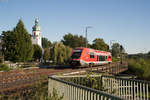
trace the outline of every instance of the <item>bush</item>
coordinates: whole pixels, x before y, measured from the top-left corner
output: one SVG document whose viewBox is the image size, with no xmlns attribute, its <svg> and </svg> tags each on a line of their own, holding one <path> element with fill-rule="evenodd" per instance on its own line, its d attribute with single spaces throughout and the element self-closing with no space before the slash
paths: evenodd
<svg viewBox="0 0 150 100">
<path fill-rule="evenodd" d="M 50 97 L 49 95 L 48 100 L 63 100 L 64 95 L 63 93 L 60 97 L 58 94 L 56 89 L 54 87 L 53 90 L 52 94 L 50 94 Z"/>
<path fill-rule="evenodd" d="M 1 56 L 0 58 L 0 63 L 4 62 L 3 61 L 3 58 Z"/>
<path fill-rule="evenodd" d="M 7 64 L 0 64 L 0 71 L 8 71 L 12 69 L 10 68 L 9 67 Z"/>
<path fill-rule="evenodd" d="M 120 58 L 118 58 L 112 57 L 112 62 L 116 62 L 120 61 Z"/>
<path fill-rule="evenodd" d="M 89 76 L 91 75 L 86 75 L 88 76 L 86 77 L 84 83 L 85 81 L 85 86 L 96 89 L 98 88 L 98 80 L 96 78 Z"/>
<path fill-rule="evenodd" d="M 129 71 L 136 75 L 141 79 L 143 79 L 150 80 L 149 78 L 150 76 L 150 72 L 149 74 L 150 70 L 150 59 L 146 59 L 141 58 L 137 59 L 136 60 L 134 59 L 130 59 L 129 62 Z"/>
</svg>

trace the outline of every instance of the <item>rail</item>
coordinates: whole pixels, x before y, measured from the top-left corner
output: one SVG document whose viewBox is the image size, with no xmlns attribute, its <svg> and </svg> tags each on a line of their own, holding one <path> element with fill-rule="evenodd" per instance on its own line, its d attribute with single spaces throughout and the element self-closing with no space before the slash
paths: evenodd
<svg viewBox="0 0 150 100">
<path fill-rule="evenodd" d="M 105 92 L 121 97 L 129 100 L 150 100 L 150 96 L 149 95 L 150 91 L 149 87 L 150 89 L 150 82 L 141 80 L 130 79 L 115 77 L 117 76 L 102 76 L 102 84 L 103 82 L 102 87 L 104 88 Z"/>
<path fill-rule="evenodd" d="M 90 88 L 77 84 L 63 80 L 55 77 L 50 76 L 49 78 L 49 82 L 48 87 L 49 95 L 52 94 L 54 87 L 57 91 L 59 96 L 64 95 L 64 99 L 67 100 L 125 100 L 119 97 L 115 96 L 114 96 L 110 94 L 94 89 Z"/>
<path fill-rule="evenodd" d="M 127 70 L 128 70 L 128 63 L 126 62 L 124 62 L 121 64 L 118 62 L 110 64 L 109 64 L 102 66 L 104 67 L 99 67 L 95 70 L 90 70 L 97 73 L 106 72 L 110 74 L 118 74 Z"/>
<path fill-rule="evenodd" d="M 64 92 L 64 96 L 66 100 L 104 100 L 99 98 L 102 98 L 98 96 L 103 96 L 104 99 L 105 98 L 110 99 L 110 100 L 115 98 L 115 97 L 119 98 L 118 97 L 128 100 L 150 100 L 150 82 L 148 81 L 138 80 L 132 79 L 135 77 L 127 76 L 115 76 L 97 75 L 90 75 L 91 78 L 88 77 L 90 76 L 84 75 L 77 75 L 75 76 L 57 76 L 49 77 L 49 93 L 51 93 L 53 88 L 56 88 L 59 92 L 59 94 L 63 94 Z M 81 98 L 76 98 L 79 96 Z M 71 93 L 72 94 L 67 94 L 67 93 Z M 106 98 L 109 97 L 111 98 Z M 94 89 L 91 89 L 92 88 Z M 91 91 L 93 92 L 90 92 Z M 100 92 L 97 92 L 98 91 Z M 89 98 L 91 99 L 88 99 Z"/>
</svg>

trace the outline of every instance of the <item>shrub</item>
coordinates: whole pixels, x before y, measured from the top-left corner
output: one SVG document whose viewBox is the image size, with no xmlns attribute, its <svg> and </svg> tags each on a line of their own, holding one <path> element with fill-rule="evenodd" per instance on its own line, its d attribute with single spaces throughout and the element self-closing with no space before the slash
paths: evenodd
<svg viewBox="0 0 150 100">
<path fill-rule="evenodd" d="M 4 62 L 3 61 L 3 58 L 1 56 L 0 58 L 0 63 Z"/>
<path fill-rule="evenodd" d="M 129 62 L 129 71 L 136 75 L 141 79 L 143 79 L 150 80 L 149 78 L 150 76 L 150 72 L 149 74 L 150 68 L 150 60 L 148 59 L 138 58 L 140 59 L 130 59 Z"/>
<path fill-rule="evenodd" d="M 96 78 L 89 76 L 91 75 L 86 75 L 88 76 L 85 78 L 85 86 L 92 88 L 97 89 L 98 85 L 98 80 L 97 82 Z"/>
<path fill-rule="evenodd" d="M 63 100 L 64 95 L 63 93 L 60 97 L 58 94 L 56 89 L 54 87 L 53 90 L 52 94 L 50 94 L 50 97 L 49 95 L 48 100 Z"/>
<path fill-rule="evenodd" d="M 112 57 L 112 62 L 116 62 L 120 61 L 120 58 L 118 58 Z"/>
<path fill-rule="evenodd" d="M 12 69 L 10 68 L 9 67 L 7 64 L 0 64 L 0 71 L 8 71 Z"/>
</svg>

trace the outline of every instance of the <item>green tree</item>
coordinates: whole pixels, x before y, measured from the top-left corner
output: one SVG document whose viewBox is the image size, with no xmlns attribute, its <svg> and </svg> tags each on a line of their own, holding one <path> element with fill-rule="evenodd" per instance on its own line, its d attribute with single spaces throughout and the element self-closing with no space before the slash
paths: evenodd
<svg viewBox="0 0 150 100">
<path fill-rule="evenodd" d="M 150 50 L 147 54 L 147 58 L 150 58 Z"/>
<path fill-rule="evenodd" d="M 52 59 L 55 64 L 66 64 L 68 61 L 70 57 L 72 50 L 70 47 L 66 46 L 61 42 L 55 42 L 53 45 L 52 51 L 51 56 L 52 54 Z"/>
<path fill-rule="evenodd" d="M 124 47 L 118 43 L 114 43 L 112 46 L 112 56 L 117 57 L 121 56 L 120 55 L 121 53 L 123 57 L 124 56 L 126 55 Z"/>
<path fill-rule="evenodd" d="M 65 59 L 65 63 L 68 63 L 72 52 L 72 48 L 71 48 L 67 46 L 65 46 L 65 56 L 66 54 Z"/>
<path fill-rule="evenodd" d="M 7 32 L 3 31 L 2 34 L 2 42 L 3 40 L 2 47 L 2 51 L 5 56 L 6 61 L 7 60 L 8 60 L 12 59 L 10 58 L 13 57 L 13 49 L 11 48 L 14 48 L 13 44 L 15 43 L 11 41 L 13 41 L 12 35 L 12 31 L 5 31 Z"/>
<path fill-rule="evenodd" d="M 70 33 L 67 34 L 63 36 L 63 40 L 60 40 L 64 43 L 63 44 L 72 48 L 79 47 L 84 47 L 85 46 L 86 38 L 82 37 L 84 36 L 73 35 Z"/>
<path fill-rule="evenodd" d="M 118 43 L 114 43 L 112 46 L 112 56 L 117 57 L 119 56 L 120 52 L 120 44 Z"/>
<path fill-rule="evenodd" d="M 108 46 L 104 41 L 104 40 L 100 38 L 95 38 L 97 39 L 93 40 L 93 43 L 91 47 L 94 49 L 106 51 L 108 51 Z"/>
<path fill-rule="evenodd" d="M 133 74 L 137 76 L 139 77 L 137 78 L 144 79 L 145 79 L 149 81 L 150 79 L 150 72 L 149 74 L 150 70 L 150 59 L 144 59 L 141 57 L 136 58 L 138 59 L 129 59 L 128 62 L 129 64 L 128 69 L 129 67 L 128 72 Z"/>
<path fill-rule="evenodd" d="M 45 62 L 50 59 L 50 49 L 49 48 L 45 48 L 44 50 L 44 54 L 43 58 Z"/>
<path fill-rule="evenodd" d="M 39 60 L 39 62 L 42 56 L 42 49 L 39 45 L 35 44 L 33 45 L 34 51 L 34 52 L 33 56 L 34 60 Z"/>
<path fill-rule="evenodd" d="M 43 48 L 47 48 L 51 47 L 52 44 L 47 38 L 43 37 L 42 40 L 42 46 Z"/>
<path fill-rule="evenodd" d="M 14 62 L 19 61 L 27 61 L 32 59 L 33 52 L 33 48 L 30 35 L 29 34 L 26 29 L 25 30 L 24 24 L 21 19 L 20 21 L 19 19 L 19 21 L 16 26 L 13 30 L 14 31 L 8 31 L 4 32 L 3 30 L 2 37 L 3 44 L 2 46 L 5 57 L 5 60 L 16 61 Z"/>
</svg>

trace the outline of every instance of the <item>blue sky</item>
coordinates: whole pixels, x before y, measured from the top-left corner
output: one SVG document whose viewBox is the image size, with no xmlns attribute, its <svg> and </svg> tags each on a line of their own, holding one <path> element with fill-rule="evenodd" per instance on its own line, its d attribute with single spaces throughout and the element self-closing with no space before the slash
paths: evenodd
<svg viewBox="0 0 150 100">
<path fill-rule="evenodd" d="M 142 52 L 142 53 L 150 51 L 150 22 L 150 0 L 0 0 L 0 33 L 3 31 L 11 30 L 15 27 L 17 23 L 20 18 L 22 19 L 24 23 L 26 28 L 31 35 L 32 31 L 32 27 L 34 24 L 35 17 L 39 17 L 39 23 L 41 27 L 41 32 L 42 36 L 46 37 L 53 42 L 61 40 L 63 36 L 69 32 L 73 34 L 76 34 L 85 36 L 85 26 L 91 26 L 94 28 L 88 29 L 88 39 L 90 43 L 96 38 L 103 38 L 109 45 L 111 40 L 115 40 L 115 42 L 118 42 L 123 45 L 128 53 L 137 53 Z"/>
</svg>

